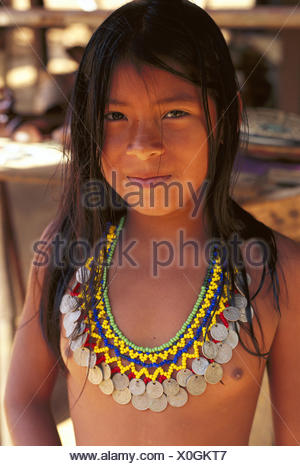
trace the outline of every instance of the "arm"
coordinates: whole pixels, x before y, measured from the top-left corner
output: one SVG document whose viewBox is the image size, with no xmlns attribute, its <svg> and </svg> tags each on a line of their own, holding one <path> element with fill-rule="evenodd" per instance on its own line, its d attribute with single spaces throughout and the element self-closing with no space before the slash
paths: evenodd
<svg viewBox="0 0 300 466">
<path fill-rule="evenodd" d="M 285 290 L 285 285 L 279 272 L 279 279 L 282 298 L 280 299 L 281 317 L 271 349 L 270 358 L 268 362 L 268 366 L 275 436 L 275 445 L 300 445 L 300 365 L 299 361 L 300 349 L 300 298 L 299 294 L 300 274 L 300 245 L 286 238 L 279 238 L 278 244 L 279 256 L 286 279 L 287 293 Z"/>
<path fill-rule="evenodd" d="M 8 425 L 14 445 L 61 445 L 60 440 L 50 408 L 50 398 L 58 371 L 58 363 L 44 340 L 39 322 L 39 314 L 38 309 L 40 298 L 40 290 L 45 272 L 45 267 L 36 267 L 32 264 L 28 281 L 25 301 L 19 325 L 15 337 L 5 393 L 4 404 Z M 45 239 L 46 229 L 41 238 Z M 37 279 L 39 284 L 35 287 Z"/>
</svg>

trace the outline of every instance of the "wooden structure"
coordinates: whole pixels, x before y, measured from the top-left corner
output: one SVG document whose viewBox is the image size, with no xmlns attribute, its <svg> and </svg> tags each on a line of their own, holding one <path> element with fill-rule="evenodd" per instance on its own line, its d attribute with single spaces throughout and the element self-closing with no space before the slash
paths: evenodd
<svg viewBox="0 0 300 466">
<path fill-rule="evenodd" d="M 218 25 L 222 28 L 233 30 L 254 30 L 274 33 L 274 39 L 280 37 L 282 41 L 282 53 L 283 59 L 280 67 L 279 98 L 279 108 L 289 112 L 300 113 L 300 87 L 299 83 L 300 69 L 300 56 L 298 52 L 298 45 L 300 41 L 300 9 L 296 6 L 260 6 L 246 10 L 207 10 Z M 36 7 L 24 11 L 16 10 L 2 6 L 0 10 L 0 28 L 19 28 L 23 27 L 38 28 L 63 28 L 76 23 L 83 23 L 93 28 L 97 28 L 112 11 L 106 10 L 98 10 L 90 12 L 63 10 L 49 10 Z M 272 43 L 270 40 L 270 48 Z"/>
<path fill-rule="evenodd" d="M 284 7 L 270 6 L 266 7 L 260 6 L 252 9 L 232 10 L 206 10 L 210 15 L 221 28 L 236 29 L 245 29 L 280 30 L 284 28 L 286 30 L 296 30 L 300 28 L 300 11 L 296 6 Z M 99 10 L 88 12 L 77 10 L 48 10 L 41 8 L 32 8 L 29 10 L 17 10 L 6 8 L 0 8 L 0 27 L 20 27 L 24 26 L 33 28 L 66 27 L 75 23 L 83 23 L 96 28 L 113 11 L 109 10 Z"/>
</svg>

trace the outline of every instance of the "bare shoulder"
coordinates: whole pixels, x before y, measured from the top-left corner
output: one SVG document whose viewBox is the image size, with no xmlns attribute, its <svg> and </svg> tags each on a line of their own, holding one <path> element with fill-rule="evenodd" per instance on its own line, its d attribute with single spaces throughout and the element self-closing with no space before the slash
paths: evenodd
<svg viewBox="0 0 300 466">
<path fill-rule="evenodd" d="M 288 295 L 297 294 L 297 282 L 299 289 L 300 277 L 300 243 L 295 241 L 276 231 L 272 230 L 275 240 L 277 253 L 276 268 L 280 290 L 281 301 L 287 301 Z M 258 238 L 251 238 L 243 243 L 242 247 L 243 257 L 247 270 L 253 279 L 253 290 L 258 287 L 262 274 L 264 266 L 267 262 L 266 258 L 270 256 L 270 244 L 267 244 Z M 260 294 L 266 296 L 271 296 L 273 292 L 273 287 L 271 277 L 267 269 L 264 285 Z"/>
<path fill-rule="evenodd" d="M 41 267 L 34 265 L 40 259 L 41 253 L 34 253 L 27 281 L 27 286 L 25 300 L 16 331 L 14 340 L 6 390 L 6 400 L 10 405 L 24 403 L 32 396 L 32 393 L 36 393 L 36 399 L 48 399 L 52 391 L 58 368 L 58 362 L 44 339 L 39 317 L 39 308 L 47 266 Z M 50 234 L 53 230 L 53 221 L 44 230 L 41 234 L 40 241 L 43 248 L 42 253 L 48 252 Z"/>
<path fill-rule="evenodd" d="M 280 308 L 281 314 L 279 324 L 271 348 L 268 364 L 268 371 L 269 375 L 276 445 L 300 445 L 300 412 L 299 403 L 300 381 L 299 361 L 300 347 L 300 315 L 299 310 L 300 280 L 300 247 L 298 243 L 278 233 L 274 232 L 278 250 L 278 276 L 280 288 Z"/>
<path fill-rule="evenodd" d="M 275 238 L 277 247 L 278 259 L 277 269 L 278 273 L 278 277 L 281 293 L 283 307 L 287 313 L 294 311 L 298 308 L 292 306 L 296 304 L 296 299 L 299 300 L 299 293 L 300 289 L 299 285 L 300 281 L 300 243 L 293 240 L 275 231 L 273 231 Z"/>
</svg>

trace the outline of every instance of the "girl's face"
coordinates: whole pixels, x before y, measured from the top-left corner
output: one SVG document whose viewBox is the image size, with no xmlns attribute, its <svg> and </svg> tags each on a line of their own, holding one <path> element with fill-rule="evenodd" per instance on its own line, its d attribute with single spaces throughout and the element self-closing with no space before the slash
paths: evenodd
<svg viewBox="0 0 300 466">
<path fill-rule="evenodd" d="M 163 70 L 144 65 L 139 73 L 133 64 L 123 62 L 117 66 L 113 75 L 109 103 L 106 109 L 104 132 L 104 144 L 102 158 L 103 173 L 107 181 L 128 204 L 132 208 L 146 215 L 163 215 L 172 213 L 179 209 L 190 210 L 189 206 L 195 207 L 192 194 L 196 195 L 206 177 L 208 165 L 208 144 L 204 110 L 201 103 L 201 90 L 187 81 Z M 146 178 L 166 175 L 172 175 L 169 179 L 163 181 L 161 185 L 150 187 L 129 180 L 128 177 Z M 208 97 L 212 129 L 216 127 L 216 111 L 214 101 Z"/>
</svg>

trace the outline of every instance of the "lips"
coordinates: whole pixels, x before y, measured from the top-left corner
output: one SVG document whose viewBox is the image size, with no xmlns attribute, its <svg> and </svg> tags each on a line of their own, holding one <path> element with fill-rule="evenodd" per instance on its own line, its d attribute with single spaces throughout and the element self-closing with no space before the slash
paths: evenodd
<svg viewBox="0 0 300 466">
<path fill-rule="evenodd" d="M 153 180 L 158 181 L 156 180 L 162 179 L 162 180 L 170 178 L 173 175 L 163 175 L 165 176 L 161 176 L 143 177 L 128 177 L 130 180 L 145 181 Z"/>
<path fill-rule="evenodd" d="M 160 182 L 165 182 L 171 178 L 173 176 L 171 175 L 167 175 L 165 176 L 158 176 L 145 178 L 137 177 L 126 177 L 132 182 L 136 182 L 145 187 L 150 187 L 152 183 L 154 185 Z"/>
</svg>

